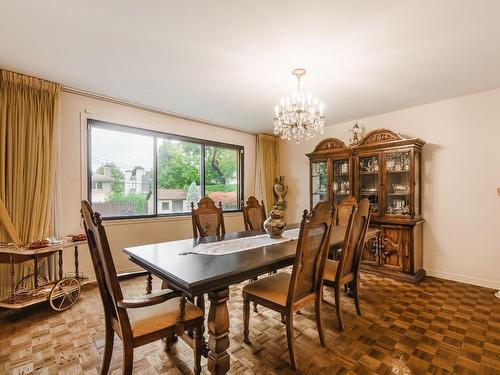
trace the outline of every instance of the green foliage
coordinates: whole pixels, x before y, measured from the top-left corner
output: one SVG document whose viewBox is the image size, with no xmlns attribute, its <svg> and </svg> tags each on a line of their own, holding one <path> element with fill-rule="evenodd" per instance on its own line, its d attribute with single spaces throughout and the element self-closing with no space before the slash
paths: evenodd
<svg viewBox="0 0 500 375">
<path fill-rule="evenodd" d="M 111 185 L 111 192 L 109 196 L 115 199 L 119 199 L 123 196 L 124 190 L 124 185 L 125 177 L 123 172 L 113 163 L 108 163 L 105 165 L 111 167 L 111 176 L 112 180 Z M 102 165 L 96 169 L 96 173 L 103 175 L 104 173 L 104 166 Z"/>
<path fill-rule="evenodd" d="M 168 140 L 163 140 L 158 150 L 158 174 L 157 179 L 159 188 L 170 189 L 187 189 L 193 182 L 196 186 L 200 184 L 200 162 L 201 154 L 199 145 L 182 142 L 176 142 Z"/>
<path fill-rule="evenodd" d="M 200 166 L 201 150 L 199 145 L 190 143 L 167 140 L 163 140 L 158 149 L 158 184 L 159 188 L 170 189 L 186 189 L 194 182 L 196 186 L 200 184 Z M 223 148 L 212 146 L 205 146 L 205 181 L 206 185 L 224 185 L 229 184 L 235 181 L 237 172 L 238 150 Z"/>
<path fill-rule="evenodd" d="M 150 191 L 148 194 L 129 193 L 120 197 L 114 196 L 113 198 L 112 193 L 108 195 L 106 201 L 114 203 L 135 203 L 136 209 L 134 214 L 145 214 L 147 210 L 147 201 L 151 193 Z"/>
<path fill-rule="evenodd" d="M 205 186 L 205 190 L 206 194 L 213 192 L 230 192 L 237 191 L 237 184 L 227 184 L 225 185 L 217 184 L 215 185 L 207 185 Z"/>
<path fill-rule="evenodd" d="M 236 179 L 238 152 L 237 150 L 217 147 L 213 146 L 207 146 L 205 149 L 205 185 L 215 185 L 219 184 L 224 185 L 230 183 Z"/>
</svg>

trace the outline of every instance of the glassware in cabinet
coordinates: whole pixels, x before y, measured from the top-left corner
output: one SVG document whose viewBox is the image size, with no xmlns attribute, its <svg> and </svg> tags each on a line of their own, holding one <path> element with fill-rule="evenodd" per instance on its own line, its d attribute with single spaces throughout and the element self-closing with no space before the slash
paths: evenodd
<svg viewBox="0 0 500 375">
<path fill-rule="evenodd" d="M 311 163 L 311 181 L 312 207 L 314 207 L 318 202 L 323 201 L 328 201 L 328 165 L 327 161 L 315 161 Z"/>
<path fill-rule="evenodd" d="M 347 196 L 351 194 L 350 180 L 350 176 L 349 159 L 340 159 L 338 160 L 333 160 L 333 180 L 332 184 L 333 198 L 333 204 L 335 205 L 339 203 Z"/>
<path fill-rule="evenodd" d="M 399 152 L 395 152 L 385 153 L 385 187 L 384 191 L 385 195 L 385 215 L 409 216 L 411 213 L 411 185 L 412 178 L 411 169 L 411 155 L 410 151 L 401 151 Z"/>
<path fill-rule="evenodd" d="M 380 184 L 379 177 L 379 155 L 374 155 L 372 156 L 365 156 L 359 157 L 359 175 L 358 192 L 360 199 L 368 198 L 373 208 L 373 212 L 376 213 L 379 211 L 379 188 Z"/>
</svg>

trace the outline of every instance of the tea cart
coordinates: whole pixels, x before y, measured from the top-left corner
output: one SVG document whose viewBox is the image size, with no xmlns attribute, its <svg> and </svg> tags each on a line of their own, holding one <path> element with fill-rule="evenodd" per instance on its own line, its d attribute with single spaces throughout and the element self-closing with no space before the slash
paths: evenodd
<svg viewBox="0 0 500 375">
<path fill-rule="evenodd" d="M 34 249 L 23 247 L 18 247 L 12 244 L 0 248 L 0 263 L 10 265 L 10 292 L 8 297 L 0 301 L 0 307 L 11 309 L 20 309 L 47 301 L 54 311 L 63 311 L 74 305 L 80 296 L 81 288 L 89 279 L 79 272 L 78 247 L 88 241 L 63 241 L 60 243 Z M 57 255 L 58 262 L 56 281 L 49 281 L 47 275 L 40 271 L 40 267 L 48 257 Z M 74 248 L 74 258 L 75 272 L 70 274 L 64 274 L 63 267 L 63 251 L 70 248 Z M 34 262 L 33 272 L 23 277 L 20 281 L 16 283 L 16 265 L 30 260 Z"/>
</svg>

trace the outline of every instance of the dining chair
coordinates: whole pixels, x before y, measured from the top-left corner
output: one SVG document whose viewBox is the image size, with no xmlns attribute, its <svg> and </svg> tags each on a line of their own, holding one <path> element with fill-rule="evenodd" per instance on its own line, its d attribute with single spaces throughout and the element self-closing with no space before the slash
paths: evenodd
<svg viewBox="0 0 500 375">
<path fill-rule="evenodd" d="M 348 195 L 339 203 L 335 206 L 336 216 L 334 219 L 334 225 L 347 226 L 351 213 L 353 206 L 357 207 L 357 201 L 354 196 Z M 337 246 L 332 248 L 332 251 L 329 253 L 333 256 L 329 257 L 337 261 L 339 260 L 341 251 L 343 246 Z"/>
<path fill-rule="evenodd" d="M 344 329 L 340 303 L 340 288 L 348 283 L 352 286 L 352 290 L 357 313 L 361 317 L 361 312 L 359 300 L 359 268 L 367 230 L 371 216 L 371 206 L 367 198 L 360 201 L 359 205 L 351 207 L 351 212 L 346 227 L 345 239 L 343 243 L 342 250 L 338 261 L 327 259 L 324 274 L 324 285 L 333 287 L 335 298 L 335 306 L 338 323 L 341 330 Z"/>
<path fill-rule="evenodd" d="M 260 204 L 256 197 L 251 196 L 247 199 L 246 204 L 242 200 L 241 204 L 243 212 L 243 216 L 245 229 L 247 231 L 261 230 L 264 231 L 264 222 L 267 217 L 263 200 L 262 200 Z M 253 303 L 253 311 L 258 313 L 257 303 Z M 255 277 L 250 280 L 250 282 L 256 281 L 259 277 Z M 272 271 L 270 274 L 276 273 L 276 271 Z"/>
<path fill-rule="evenodd" d="M 198 208 L 195 209 L 194 202 L 191 202 L 191 211 L 193 231 L 193 237 L 196 238 L 217 235 L 217 236 L 225 234 L 225 229 L 222 205 L 219 200 L 219 207 L 217 207 L 212 199 L 208 197 L 202 197 L 198 203 Z"/>
<path fill-rule="evenodd" d="M 315 302 L 315 317 L 321 345 L 325 347 L 325 342 L 321 316 L 321 294 L 324 268 L 329 245 L 333 213 L 328 202 L 319 202 L 309 214 L 305 209 L 301 224 L 294 262 L 291 274 L 286 272 L 278 273 L 245 285 L 243 289 L 243 302 L 244 342 L 249 343 L 249 330 L 250 302 L 254 302 L 280 313 L 285 319 L 288 347 L 292 369 L 297 369 L 293 346 L 293 313 L 306 305 Z"/>
<path fill-rule="evenodd" d="M 336 220 L 335 225 L 347 226 L 351 213 L 353 206 L 357 207 L 358 203 L 354 196 L 348 195 L 341 202 L 336 205 Z"/>
<path fill-rule="evenodd" d="M 133 365 L 133 349 L 160 339 L 167 338 L 177 335 L 181 336 L 193 347 L 194 355 L 194 374 L 201 374 L 201 356 L 204 343 L 202 334 L 204 321 L 204 311 L 186 300 L 180 292 L 166 289 L 155 293 L 130 299 L 123 297 L 105 230 L 100 214 L 94 211 L 88 201 L 81 201 L 81 213 L 94 269 L 104 310 L 105 328 L 105 339 L 103 361 L 99 374 L 107 374 L 111 360 L 115 333 L 120 337 L 123 343 L 123 374 L 131 374 Z M 184 337 L 183 333 L 189 329 L 194 330 L 193 340 Z M 166 350 L 169 349 L 167 340 Z"/>
<path fill-rule="evenodd" d="M 243 212 L 244 223 L 246 231 L 260 230 L 264 230 L 264 222 L 267 218 L 267 214 L 265 210 L 264 201 L 259 202 L 254 196 L 250 196 L 247 200 L 245 205 L 242 200 L 241 204 Z"/>
</svg>

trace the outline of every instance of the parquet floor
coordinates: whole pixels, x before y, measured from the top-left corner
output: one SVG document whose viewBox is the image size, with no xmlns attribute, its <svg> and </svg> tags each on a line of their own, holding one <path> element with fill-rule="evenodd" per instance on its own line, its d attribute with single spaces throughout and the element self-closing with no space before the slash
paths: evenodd
<svg viewBox="0 0 500 375">
<path fill-rule="evenodd" d="M 333 306 L 325 303 L 323 310 L 327 347 L 323 349 L 319 344 L 312 308 L 306 309 L 295 318 L 295 340 L 300 374 L 500 374 L 500 300 L 495 298 L 492 290 L 428 277 L 419 286 L 411 285 L 372 275 L 364 274 L 362 278 L 361 293 L 363 317 L 356 316 L 352 299 L 344 297 L 341 302 L 347 329 L 341 333 L 338 329 Z M 82 294 L 80 301 L 70 310 L 56 315 L 43 305 L 28 311 L 20 317 L 3 318 L 0 322 L 0 374 L 98 374 L 103 347 L 103 314 L 97 288 L 90 285 Z M 242 344 L 241 284 L 231 289 L 230 309 L 231 319 L 231 356 L 232 374 L 283 374 L 294 373 L 289 369 L 285 331 L 278 314 L 259 306 L 259 314 L 251 313 L 250 334 L 252 345 Z M 163 351 L 161 343 L 157 342 L 135 350 L 134 374 L 171 374 L 190 373 L 192 368 L 192 351 L 182 342 L 176 343 L 174 354 L 167 356 Z M 123 281 L 124 292 L 128 295 L 142 294 L 145 286 L 144 277 Z M 112 374 L 121 374 L 121 342 L 116 338 L 111 369 Z M 332 293 L 326 289 L 325 298 L 331 303 L 333 299 Z M 206 359 L 202 360 L 206 374 Z M 159 288 L 159 282 L 155 279 L 155 287 Z"/>
</svg>

